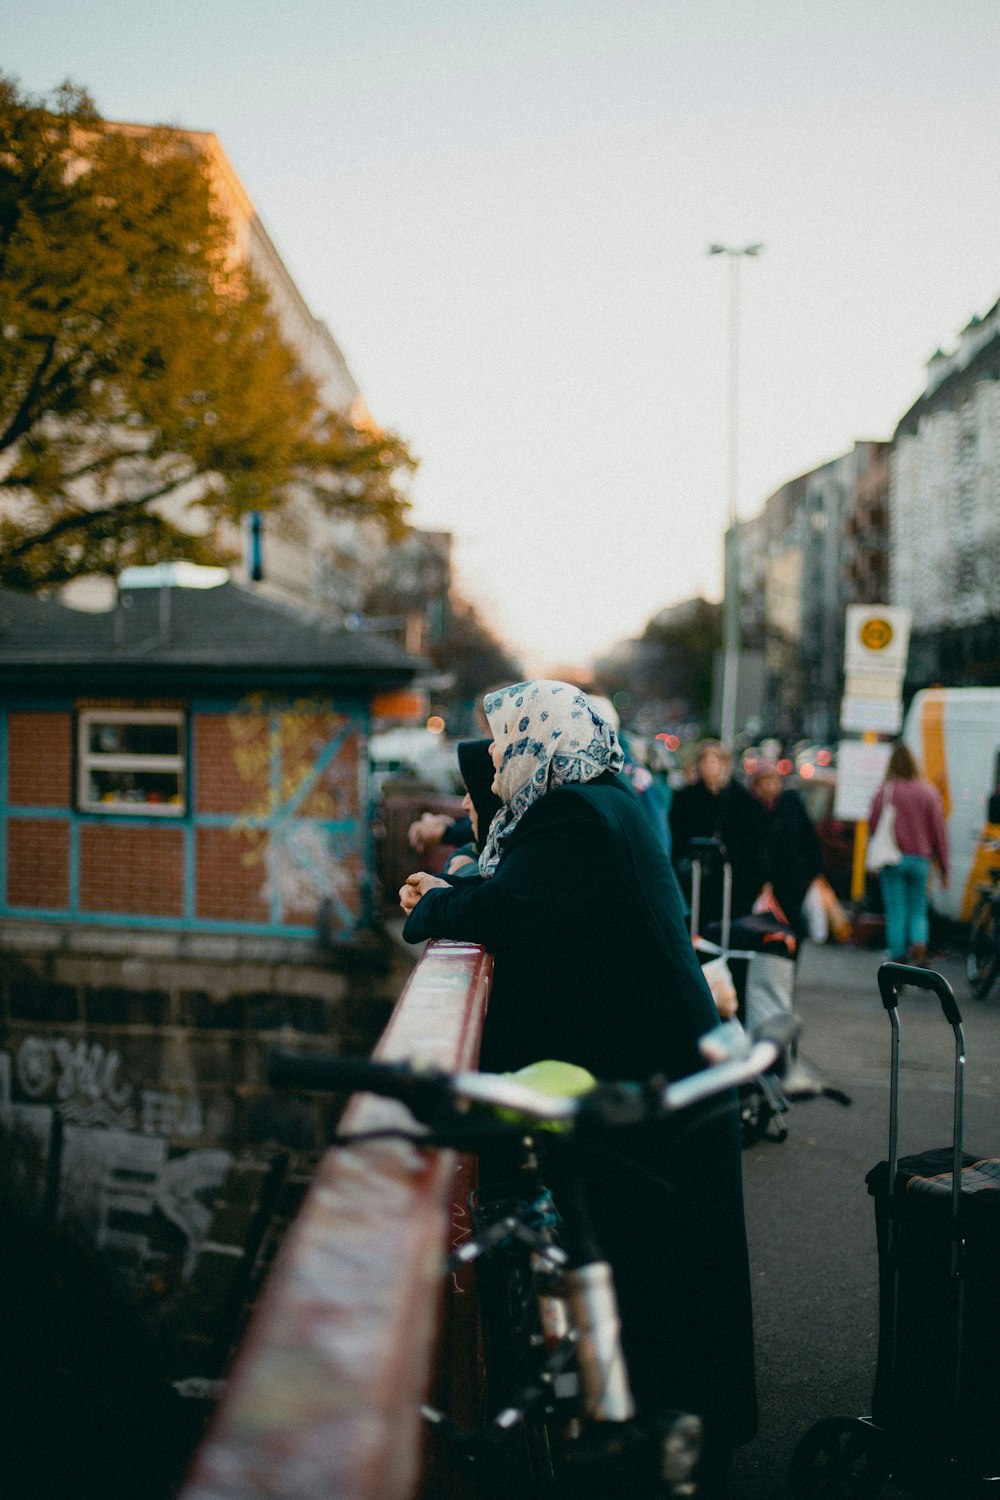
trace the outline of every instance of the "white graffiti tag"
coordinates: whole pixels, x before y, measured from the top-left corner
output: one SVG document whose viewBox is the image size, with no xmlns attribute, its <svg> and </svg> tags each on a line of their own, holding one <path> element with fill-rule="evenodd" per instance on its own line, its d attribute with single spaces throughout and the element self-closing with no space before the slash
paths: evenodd
<svg viewBox="0 0 1000 1500">
<path fill-rule="evenodd" d="M 133 1088 L 118 1077 L 122 1059 L 117 1051 L 108 1051 L 100 1043 L 74 1042 L 66 1038 L 46 1039 L 28 1036 L 22 1044 L 17 1055 L 17 1075 L 22 1088 L 30 1098 L 38 1098 L 54 1090 L 60 1112 L 65 1120 L 80 1124 L 109 1124 L 130 1125 L 134 1123 L 134 1112 L 129 1106 Z"/>
</svg>

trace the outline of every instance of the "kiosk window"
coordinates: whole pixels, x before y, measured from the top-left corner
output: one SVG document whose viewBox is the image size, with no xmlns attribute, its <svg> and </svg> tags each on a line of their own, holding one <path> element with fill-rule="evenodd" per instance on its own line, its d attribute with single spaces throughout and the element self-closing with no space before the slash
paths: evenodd
<svg viewBox="0 0 1000 1500">
<path fill-rule="evenodd" d="M 185 715 L 178 711 L 85 711 L 78 718 L 78 804 L 81 810 L 100 813 L 181 816 L 185 811 Z"/>
</svg>

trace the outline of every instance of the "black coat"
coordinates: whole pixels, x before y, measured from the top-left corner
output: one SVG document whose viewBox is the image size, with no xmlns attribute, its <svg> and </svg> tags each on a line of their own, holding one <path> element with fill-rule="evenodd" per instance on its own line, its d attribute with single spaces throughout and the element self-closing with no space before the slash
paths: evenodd
<svg viewBox="0 0 1000 1500">
<path fill-rule="evenodd" d="M 686 894 L 690 894 L 690 843 L 693 838 L 719 838 L 725 847 L 732 870 L 732 917 L 739 917 L 749 912 L 765 878 L 759 832 L 760 804 L 744 786 L 732 780 L 715 794 L 700 780 L 675 792 L 670 809 L 672 855 L 677 873 Z M 702 889 L 701 928 L 720 918 L 722 909 L 722 884 L 719 870 L 707 870 Z"/>
<path fill-rule="evenodd" d="M 574 1062 L 605 1078 L 643 1079 L 660 1072 L 679 1077 L 700 1067 L 696 1040 L 718 1020 L 684 924 L 682 904 L 670 864 L 632 790 L 620 778 L 607 774 L 585 787 L 564 787 L 545 795 L 523 815 L 492 878 L 429 891 L 410 915 L 403 931 L 408 941 L 445 937 L 481 943 L 494 955 L 494 978 L 480 1061 L 486 1070 L 510 1070 L 548 1057 Z M 756 1423 L 749 1280 L 743 1213 L 739 1135 L 734 1099 L 728 1096 L 675 1126 L 647 1128 L 609 1149 L 586 1167 L 598 1237 L 615 1268 L 628 1357 L 638 1400 L 647 1408 L 676 1404 L 700 1413 L 719 1442 L 740 1442 L 752 1436 Z"/>
<path fill-rule="evenodd" d="M 802 903 L 812 881 L 822 873 L 822 858 L 818 836 L 801 797 L 791 788 L 780 793 L 770 810 L 760 803 L 759 821 L 761 846 L 764 852 L 764 875 L 772 884 L 775 896 L 790 923 L 800 938 L 806 934 L 806 924 L 802 915 Z"/>
</svg>

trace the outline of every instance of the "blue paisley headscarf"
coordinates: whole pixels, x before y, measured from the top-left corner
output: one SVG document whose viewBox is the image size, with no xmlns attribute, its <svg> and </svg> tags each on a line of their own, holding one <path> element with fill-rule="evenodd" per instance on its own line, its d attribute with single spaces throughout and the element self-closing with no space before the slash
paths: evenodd
<svg viewBox="0 0 1000 1500">
<path fill-rule="evenodd" d="M 486 695 L 483 706 L 495 742 L 504 752 L 495 783 L 504 806 L 493 820 L 478 863 L 483 877 L 493 876 L 505 847 L 523 813 L 547 791 L 563 785 L 588 783 L 607 771 L 618 772 L 625 760 L 614 729 L 583 691 L 565 682 L 542 679 L 520 683 Z"/>
</svg>

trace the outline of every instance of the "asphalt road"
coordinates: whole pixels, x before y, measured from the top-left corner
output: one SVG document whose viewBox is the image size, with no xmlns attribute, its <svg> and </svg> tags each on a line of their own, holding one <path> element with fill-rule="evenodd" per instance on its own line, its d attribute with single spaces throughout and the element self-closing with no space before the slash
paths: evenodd
<svg viewBox="0 0 1000 1500">
<path fill-rule="evenodd" d="M 757 1439 L 736 1455 L 731 1500 L 784 1500 L 789 1462 L 797 1439 L 820 1417 L 869 1413 L 877 1345 L 877 1264 L 873 1204 L 863 1180 L 870 1167 L 887 1155 L 890 1027 L 876 984 L 879 953 L 860 949 L 806 947 L 800 962 L 795 1003 L 803 1021 L 801 1053 L 826 1080 L 848 1091 L 854 1103 L 847 1110 L 823 1099 L 796 1104 L 787 1117 L 789 1136 L 784 1143 L 760 1142 L 742 1153 L 754 1297 L 761 1426 Z M 950 1143 L 955 1039 L 934 996 L 907 990 L 901 999 L 901 1154 Z M 962 1012 L 967 1045 L 965 1148 L 984 1155 L 1000 1153 L 1000 989 L 985 1003 L 971 998 L 958 954 L 932 956 L 932 963 L 952 984 Z"/>
</svg>

